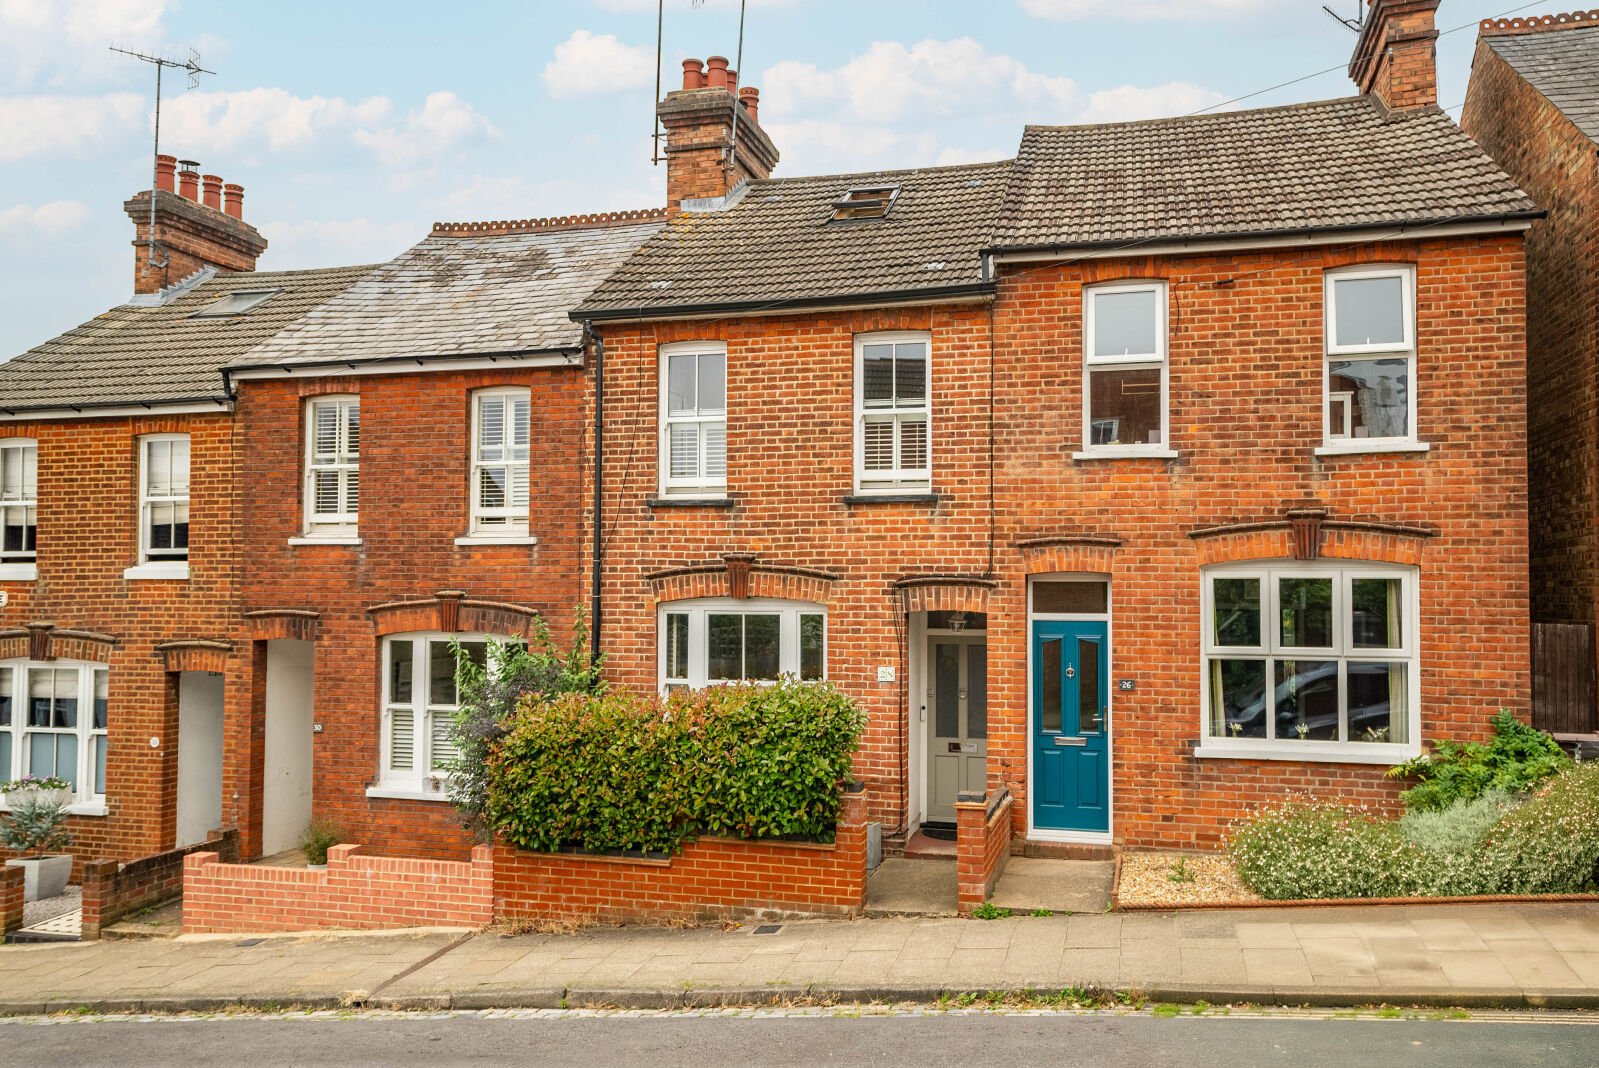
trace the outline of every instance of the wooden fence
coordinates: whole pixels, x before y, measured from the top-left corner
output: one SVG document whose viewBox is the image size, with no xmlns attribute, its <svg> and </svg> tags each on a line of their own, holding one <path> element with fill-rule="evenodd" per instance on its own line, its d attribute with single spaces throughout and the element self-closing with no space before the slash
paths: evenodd
<svg viewBox="0 0 1599 1068">
<path fill-rule="evenodd" d="M 1552 734 L 1590 734 L 1598 728 L 1595 711 L 1595 652 L 1593 629 L 1585 624 L 1534 623 L 1532 628 L 1533 674 L 1533 725 Z"/>
</svg>

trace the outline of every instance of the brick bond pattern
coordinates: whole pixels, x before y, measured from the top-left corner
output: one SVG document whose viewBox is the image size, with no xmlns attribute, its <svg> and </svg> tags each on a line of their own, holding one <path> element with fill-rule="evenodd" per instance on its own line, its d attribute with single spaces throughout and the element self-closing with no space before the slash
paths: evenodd
<svg viewBox="0 0 1599 1068">
<path fill-rule="evenodd" d="M 1011 854 L 1013 797 L 1003 790 L 991 799 L 956 802 L 957 830 L 957 902 L 960 914 L 967 914 L 987 901 Z"/>
<path fill-rule="evenodd" d="M 85 940 L 98 939 L 105 928 L 139 909 L 177 897 L 183 892 L 185 859 L 199 852 L 215 853 L 223 862 L 238 863 L 238 831 L 231 829 L 211 835 L 207 841 L 124 863 L 106 859 L 89 861 L 83 865 L 81 938 Z"/>
<path fill-rule="evenodd" d="M 24 921 L 25 889 L 25 870 L 20 866 L 2 866 L 0 870 L 0 936 L 21 927 Z"/>
<path fill-rule="evenodd" d="M 492 921 L 494 883 L 492 850 L 484 845 L 473 849 L 471 862 L 443 861 L 360 856 L 360 846 L 344 844 L 329 849 L 326 871 L 226 864 L 213 852 L 195 852 L 184 859 L 184 929 L 186 933 L 222 933 L 333 929 L 386 929 L 416 926 L 481 927 Z"/>
<path fill-rule="evenodd" d="M 501 845 L 495 849 L 494 890 L 499 918 L 506 921 L 589 920 L 620 922 L 780 918 L 801 915 L 851 915 L 864 908 L 867 877 L 863 795 L 845 794 L 833 845 L 705 837 L 686 843 L 681 853 L 669 859 L 654 859 L 530 853 Z"/>
<path fill-rule="evenodd" d="M 989 656 L 989 789 L 1011 789 L 1016 835 L 1027 830 L 1026 580 L 1030 574 L 1076 569 L 1110 575 L 1113 601 L 1113 675 L 1138 682 L 1113 708 L 1114 837 L 1123 845 L 1180 848 L 1216 846 L 1231 821 L 1262 803 L 1307 790 L 1392 808 L 1399 790 L 1376 766 L 1195 758 L 1200 731 L 1199 568 L 1207 562 L 1291 557 L 1288 508 L 1325 508 L 1321 547 L 1328 556 L 1420 563 L 1422 736 L 1481 737 L 1495 708 L 1529 711 L 1523 259 L 1519 234 L 1421 239 L 1304 249 L 1002 267 L 993 315 L 995 455 L 993 565 L 987 603 Z M 649 689 L 657 683 L 657 610 L 662 594 L 702 596 L 726 587 L 664 589 L 653 574 L 754 552 L 754 569 L 787 566 L 838 575 L 826 588 L 829 677 L 860 701 L 871 717 L 853 774 L 869 787 L 869 812 L 890 838 L 904 833 L 912 805 L 905 782 L 915 718 L 908 718 L 901 579 L 917 575 L 983 576 L 989 567 L 989 308 L 949 307 L 607 326 L 605 645 L 612 682 Z M 1322 440 L 1323 270 L 1354 263 L 1414 263 L 1418 280 L 1417 422 L 1429 453 L 1314 457 Z M 1082 286 L 1122 278 L 1165 278 L 1170 288 L 1171 434 L 1179 459 L 1072 460 L 1081 445 Z M 931 330 L 932 468 L 938 504 L 845 504 L 853 489 L 852 334 L 891 329 Z M 657 346 L 691 338 L 727 342 L 729 508 L 648 508 L 656 492 Z M 1275 526 L 1245 535 L 1193 539 L 1190 531 L 1246 523 Z M 1355 521 L 1423 531 L 1430 538 L 1338 526 Z M 878 666 L 896 666 L 896 682 L 877 682 Z"/>
</svg>

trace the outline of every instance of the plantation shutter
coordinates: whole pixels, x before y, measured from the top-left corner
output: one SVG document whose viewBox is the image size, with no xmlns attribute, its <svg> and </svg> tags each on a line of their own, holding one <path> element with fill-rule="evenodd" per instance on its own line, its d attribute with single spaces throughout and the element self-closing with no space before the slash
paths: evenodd
<svg viewBox="0 0 1599 1068">
<path fill-rule="evenodd" d="M 412 770 L 414 761 L 414 712 L 408 708 L 391 708 L 390 756 L 389 767 L 394 770 Z"/>
</svg>

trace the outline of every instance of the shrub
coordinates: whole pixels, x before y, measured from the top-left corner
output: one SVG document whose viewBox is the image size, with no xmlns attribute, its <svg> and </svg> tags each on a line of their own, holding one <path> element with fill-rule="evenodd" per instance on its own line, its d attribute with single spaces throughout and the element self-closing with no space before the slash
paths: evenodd
<svg viewBox="0 0 1599 1068">
<path fill-rule="evenodd" d="M 66 827 L 67 814 L 64 807 L 55 801 L 35 797 L 12 802 L 13 808 L 9 816 L 0 819 L 0 843 L 24 856 L 39 857 L 64 849 L 71 844 L 72 838 Z"/>
<path fill-rule="evenodd" d="M 1587 764 L 1572 767 L 1555 777 L 1526 802 L 1514 808 L 1490 830 L 1475 858 L 1494 894 L 1577 893 L 1592 889 L 1599 869 L 1599 766 Z"/>
<path fill-rule="evenodd" d="M 1415 777 L 1420 783 L 1400 794 L 1408 809 L 1426 811 L 1446 809 L 1457 801 L 1474 799 L 1491 789 L 1515 792 L 1526 790 L 1572 764 L 1551 736 L 1519 721 L 1512 713 L 1503 708 L 1491 719 L 1496 736 L 1488 743 L 1436 740 L 1432 751 L 1389 769 L 1388 777 Z"/>
<path fill-rule="evenodd" d="M 1447 808 L 1439 810 L 1411 810 L 1399 819 L 1399 829 L 1405 839 L 1430 852 L 1437 853 L 1472 851 L 1486 836 L 1488 831 L 1519 803 L 1520 798 L 1500 789 L 1490 789 L 1478 798 L 1458 801 Z"/>
<path fill-rule="evenodd" d="M 1236 829 L 1228 848 L 1241 879 L 1262 897 L 1274 900 L 1323 898 L 1408 896 L 1419 892 L 1426 853 L 1405 840 L 1394 822 L 1381 820 L 1355 808 L 1310 802 L 1291 802 L 1262 812 Z"/>
<path fill-rule="evenodd" d="M 312 819 L 300 837 L 299 845 L 309 865 L 322 865 L 327 863 L 327 853 L 329 849 L 340 842 L 341 832 L 331 820 L 324 818 Z"/>
<path fill-rule="evenodd" d="M 676 693 L 665 699 L 628 692 L 526 696 L 486 764 L 488 821 L 512 844 L 539 852 L 574 846 L 593 851 L 617 849 L 676 852 L 687 838 L 700 834 L 830 840 L 837 820 L 839 784 L 847 775 L 865 715 L 833 685 L 785 680 L 770 686 L 736 685 Z"/>
</svg>

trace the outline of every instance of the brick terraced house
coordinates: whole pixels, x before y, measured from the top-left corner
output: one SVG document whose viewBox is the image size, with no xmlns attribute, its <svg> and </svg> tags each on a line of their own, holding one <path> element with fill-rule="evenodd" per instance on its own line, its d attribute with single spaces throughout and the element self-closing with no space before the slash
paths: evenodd
<svg viewBox="0 0 1599 1068">
<path fill-rule="evenodd" d="M 1489 20 L 1482 22 L 1461 124 L 1549 214 L 1527 233 L 1529 470 L 1536 725 L 1559 734 L 1592 739 L 1599 726 L 1595 700 L 1595 625 L 1599 620 L 1599 8 L 1559 15 Z"/>
<path fill-rule="evenodd" d="M 1539 212 L 1525 194 L 1435 105 L 1433 0 L 1377 0 L 1349 67 L 1362 95 L 1296 106 L 1106 126 L 1028 128 L 1013 163 L 787 179 L 725 168 L 719 189 L 673 165 L 667 199 L 682 211 L 572 314 L 604 337 L 601 503 L 604 647 L 616 682 L 661 689 L 791 673 L 838 682 L 871 712 L 857 773 L 889 843 L 954 823 L 959 799 L 1012 792 L 1014 832 L 1031 852 L 1215 845 L 1231 819 L 1301 789 L 1393 805 L 1397 789 L 1382 773 L 1433 737 L 1481 736 L 1496 708 L 1528 711 L 1523 232 Z M 707 96 L 692 62 L 661 115 Z"/>
</svg>

